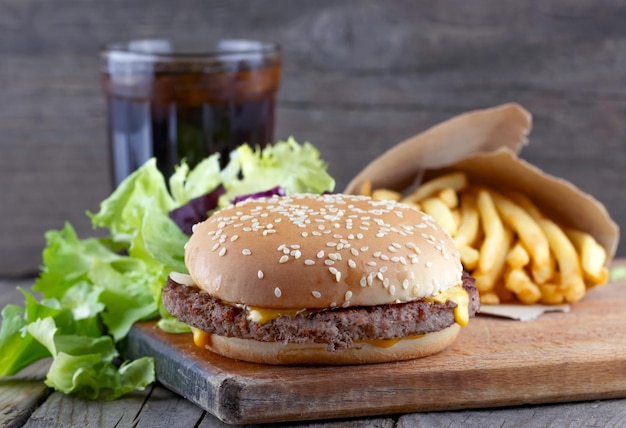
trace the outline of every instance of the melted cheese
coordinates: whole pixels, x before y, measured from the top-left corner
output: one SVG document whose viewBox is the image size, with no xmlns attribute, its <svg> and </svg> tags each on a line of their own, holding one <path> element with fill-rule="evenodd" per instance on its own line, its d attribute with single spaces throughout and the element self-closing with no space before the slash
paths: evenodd
<svg viewBox="0 0 626 428">
<path fill-rule="evenodd" d="M 469 321 L 469 297 L 466 291 L 460 285 L 448 289 L 436 296 L 425 299 L 424 300 L 430 302 L 446 303 L 448 300 L 457 304 L 454 310 L 455 321 L 461 326 L 466 326 Z M 264 324 L 273 320 L 280 316 L 287 316 L 294 317 L 299 314 L 307 312 L 307 309 L 268 309 L 256 307 L 246 307 L 247 315 L 247 319 L 260 324 Z"/>
<path fill-rule="evenodd" d="M 287 316 L 294 317 L 297 315 L 306 311 L 306 309 L 267 309 L 255 307 L 246 307 L 247 313 L 247 319 L 251 321 L 256 322 L 260 324 L 264 324 L 273 320 L 280 316 Z"/>
<path fill-rule="evenodd" d="M 451 288 L 443 292 L 436 296 L 426 299 L 426 301 L 443 303 L 451 301 L 457 304 L 454 310 L 455 321 L 462 327 L 467 325 L 469 321 L 469 295 L 460 285 Z"/>
<path fill-rule="evenodd" d="M 191 327 L 193 335 L 193 340 L 195 345 L 203 348 L 210 344 L 211 340 L 211 335 L 197 328 L 193 327 Z"/>
</svg>

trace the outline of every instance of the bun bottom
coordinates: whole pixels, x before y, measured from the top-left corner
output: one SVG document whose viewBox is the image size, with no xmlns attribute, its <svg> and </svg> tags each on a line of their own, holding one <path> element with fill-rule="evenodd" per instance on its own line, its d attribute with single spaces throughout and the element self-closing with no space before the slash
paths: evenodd
<svg viewBox="0 0 626 428">
<path fill-rule="evenodd" d="M 262 342 L 250 339 L 243 339 L 214 335 L 210 335 L 206 348 L 215 353 L 233 359 L 257 363 L 276 365 L 342 365 L 380 363 L 398 361 L 420 358 L 440 352 L 451 344 L 456 338 L 460 330 L 459 324 L 454 324 L 445 329 L 413 338 L 406 338 L 398 341 L 390 346 L 385 345 L 381 346 L 365 342 L 357 342 L 350 348 L 332 352 L 326 351 L 326 344 L 285 344 L 278 342 Z"/>
</svg>

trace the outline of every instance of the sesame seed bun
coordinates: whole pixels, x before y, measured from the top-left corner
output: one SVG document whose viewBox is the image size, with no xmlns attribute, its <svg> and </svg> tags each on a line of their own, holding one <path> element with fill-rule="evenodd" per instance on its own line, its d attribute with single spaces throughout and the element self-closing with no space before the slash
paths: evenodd
<svg viewBox="0 0 626 428">
<path fill-rule="evenodd" d="M 454 324 L 444 329 L 415 338 L 408 338 L 402 339 L 390 346 L 382 346 L 363 342 L 355 343 L 352 347 L 329 353 L 324 344 L 301 344 L 274 342 L 262 342 L 254 340 L 220 336 L 213 334 L 207 341 L 206 348 L 218 354 L 235 359 L 258 363 L 278 365 L 322 365 L 368 364 L 400 361 L 424 357 L 441 351 L 453 343 L 460 330 L 459 324 Z"/>
<path fill-rule="evenodd" d="M 430 297 L 462 283 L 462 268 L 459 255 L 450 236 L 427 215 L 409 206 L 391 201 L 376 201 L 364 196 L 334 195 L 301 195 L 254 200 L 250 199 L 222 210 L 196 226 L 185 250 L 186 265 L 194 282 L 198 287 L 223 301 L 268 309 L 320 309 L 337 307 L 370 306 L 406 302 Z"/>
</svg>

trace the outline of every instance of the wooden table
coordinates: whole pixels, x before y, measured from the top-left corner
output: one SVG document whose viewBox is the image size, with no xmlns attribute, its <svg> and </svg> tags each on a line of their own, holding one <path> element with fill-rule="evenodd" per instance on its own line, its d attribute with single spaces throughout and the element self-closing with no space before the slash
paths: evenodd
<svg viewBox="0 0 626 428">
<path fill-rule="evenodd" d="M 0 380 L 0 426 L 13 427 L 67 427 L 71 426 L 90 427 L 129 426 L 168 427 L 210 427 L 227 426 L 212 415 L 157 383 L 141 392 L 136 392 L 116 401 L 89 401 L 50 391 L 41 380 L 45 376 L 46 363 L 42 362 L 27 369 L 19 375 L 12 378 Z M 622 427 L 626 418 L 626 399 L 614 399 L 584 402 L 476 410 L 432 412 L 339 420 L 287 423 L 282 426 L 349 427 L 454 427 L 459 426 L 470 427 L 497 426 L 507 427 L 528 426 L 583 426 Z M 0 308 L 9 303 L 22 304 L 23 299 L 15 286 L 28 286 L 32 280 L 0 280 Z"/>
</svg>

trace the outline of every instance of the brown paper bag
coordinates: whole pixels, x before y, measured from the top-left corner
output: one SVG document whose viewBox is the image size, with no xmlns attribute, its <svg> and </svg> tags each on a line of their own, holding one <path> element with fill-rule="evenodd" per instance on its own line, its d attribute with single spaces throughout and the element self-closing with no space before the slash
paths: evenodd
<svg viewBox="0 0 626 428">
<path fill-rule="evenodd" d="M 575 228 L 588 232 L 606 249 L 608 256 L 607 264 L 614 256 L 619 240 L 619 228 L 602 204 L 567 181 L 547 174 L 517 156 L 519 152 L 527 143 L 532 121 L 530 113 L 517 104 L 511 103 L 488 109 L 469 112 L 450 119 L 396 145 L 370 163 L 352 179 L 346 188 L 345 193 L 357 194 L 366 180 L 372 182 L 372 188 L 386 188 L 403 192 L 408 192 L 427 179 L 452 171 L 466 171 L 471 183 L 490 185 L 504 193 L 518 191 L 529 197 L 541 208 L 544 213 L 563 226 Z"/>
</svg>

